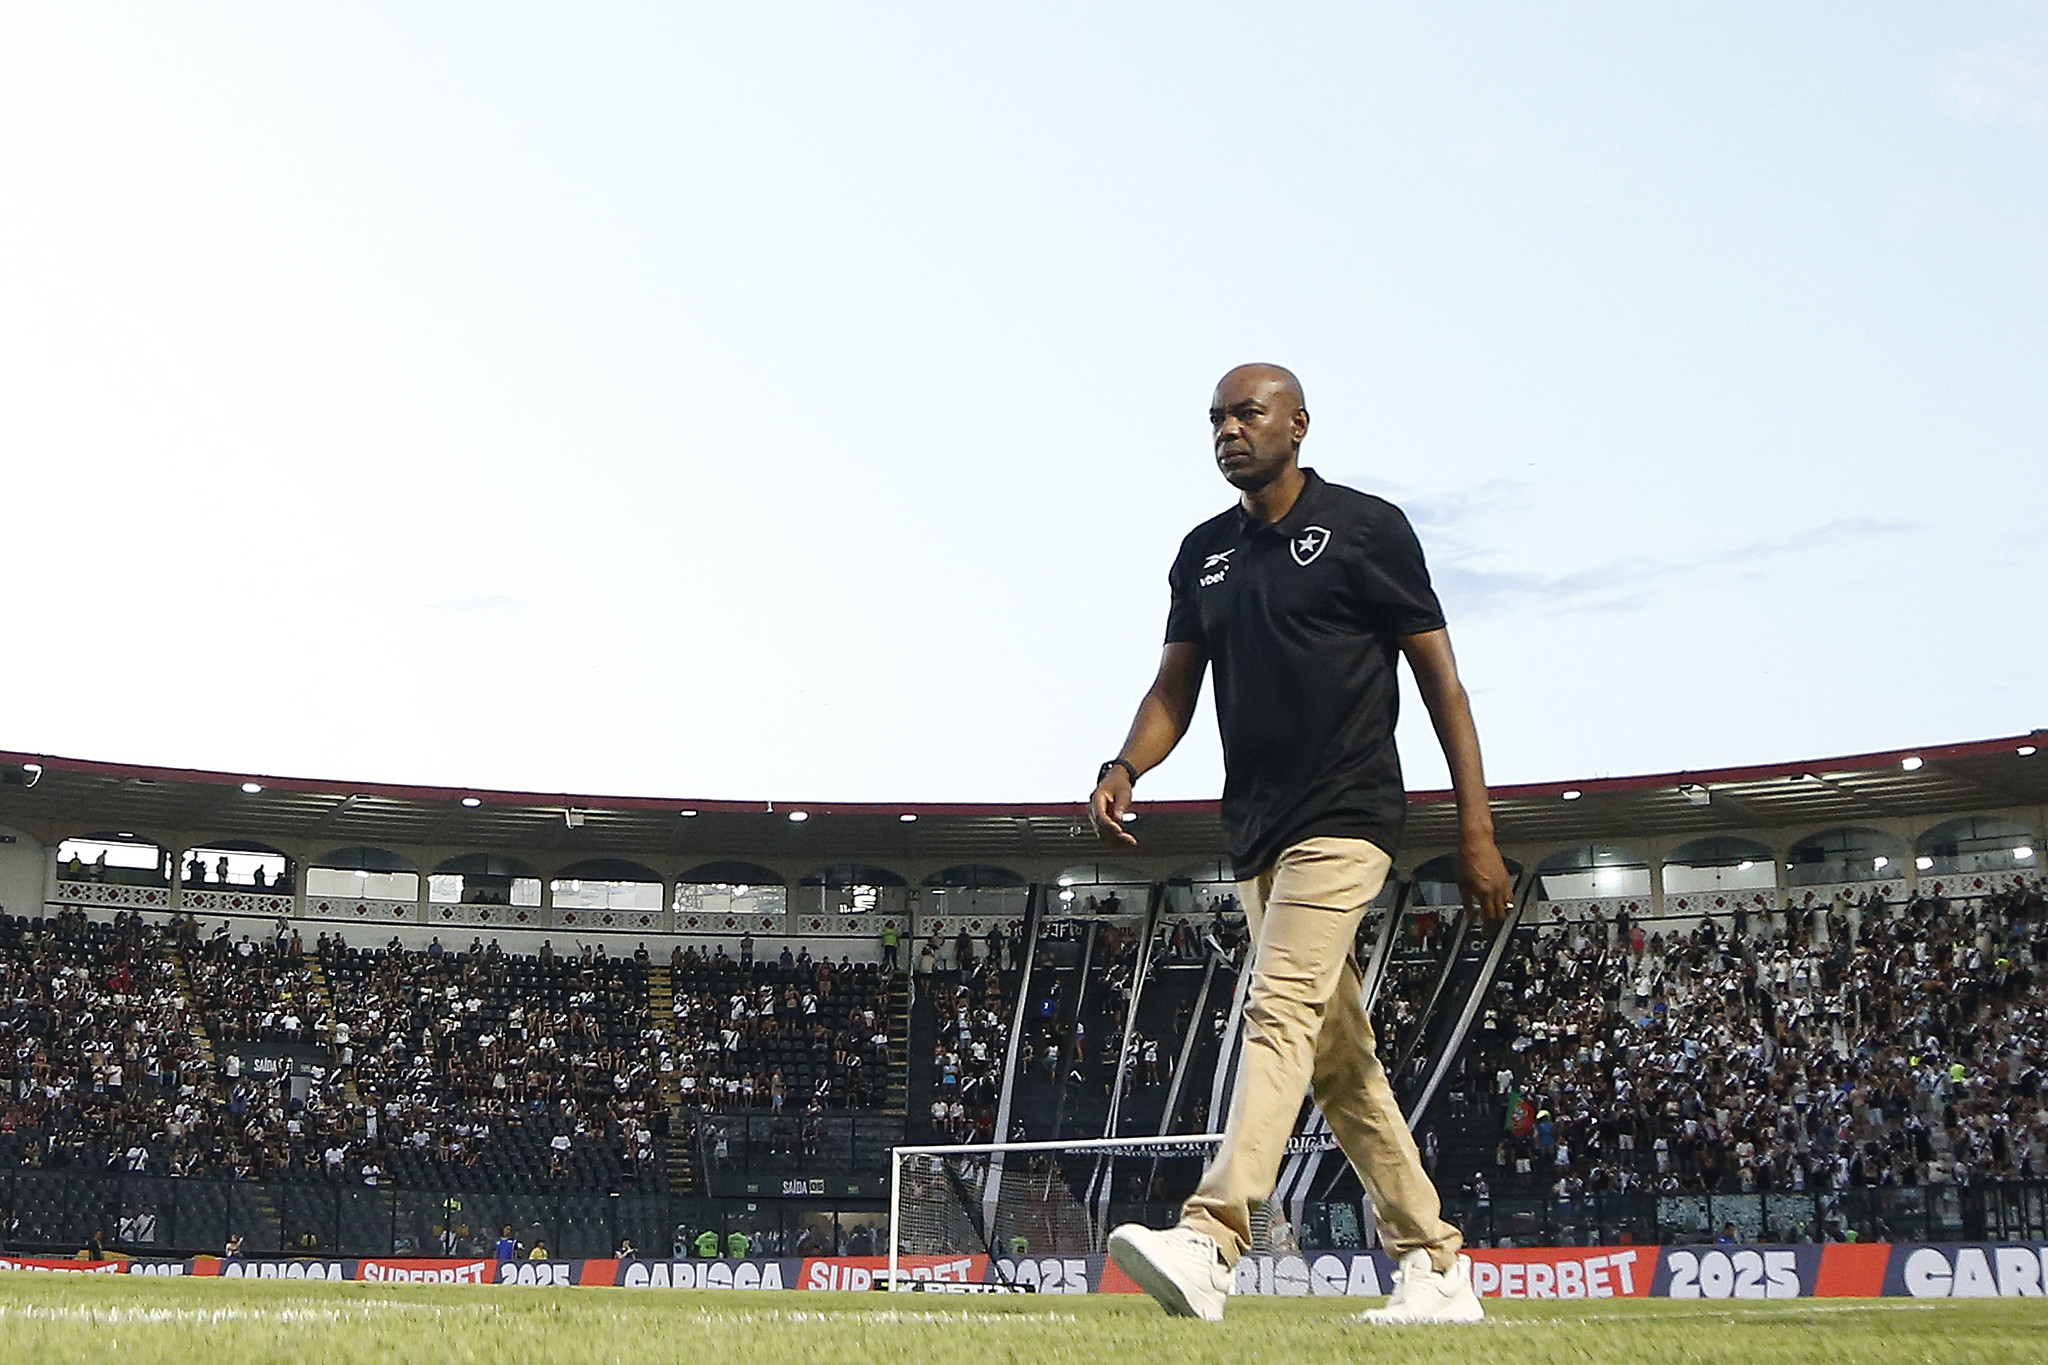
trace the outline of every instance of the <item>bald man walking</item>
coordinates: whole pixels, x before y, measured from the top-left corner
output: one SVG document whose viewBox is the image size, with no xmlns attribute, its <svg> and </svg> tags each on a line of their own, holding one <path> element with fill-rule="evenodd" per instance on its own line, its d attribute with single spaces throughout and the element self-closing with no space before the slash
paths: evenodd
<svg viewBox="0 0 2048 1365">
<path fill-rule="evenodd" d="M 1400 842 L 1406 802 L 1394 736 L 1398 705 L 1397 656 L 1407 658 L 1450 767 L 1459 811 L 1458 879 L 1467 907 L 1500 919 L 1510 904 L 1510 880 L 1496 846 L 1475 727 L 1419 544 L 1400 510 L 1380 498 L 1326 482 L 1298 462 L 1310 419 L 1296 376 L 1277 365 L 1244 365 L 1223 376 L 1209 409 L 1215 464 L 1239 495 L 1237 506 L 1192 530 L 1170 570 L 1171 602 L 1161 663 L 1119 754 L 1101 767 L 1089 807 L 1100 838 L 1117 847 L 1137 844 L 1123 822 L 1136 780 L 1167 757 L 1190 724 L 1205 670 L 1214 665 L 1216 709 L 1227 768 L 1220 814 L 1254 945 L 1245 997 L 1243 1057 L 1222 1145 L 1176 1227 L 1162 1232 L 1125 1224 L 1110 1235 L 1111 1258 L 1171 1314 L 1220 1321 L 1238 1260 L 1251 1246 L 1251 1212 L 1270 1197 L 1303 1094 L 1310 1090 L 1373 1201 L 1384 1244 L 1400 1263 L 1389 1304 L 1364 1316 L 1375 1323 L 1472 1322 L 1482 1318 L 1458 1231 L 1447 1222 L 1378 1058 L 1352 950 L 1365 911 L 1383 885 Z"/>
</svg>

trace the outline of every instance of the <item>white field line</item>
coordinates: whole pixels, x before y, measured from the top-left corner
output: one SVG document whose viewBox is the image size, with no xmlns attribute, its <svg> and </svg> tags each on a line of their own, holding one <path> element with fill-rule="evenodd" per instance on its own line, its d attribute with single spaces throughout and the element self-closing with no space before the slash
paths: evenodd
<svg viewBox="0 0 2048 1365">
<path fill-rule="evenodd" d="M 1704 1319 L 1726 1322 L 1759 1322 L 1780 1311 L 1798 1314 L 1855 1314 L 1939 1311 L 1939 1302 L 1903 1300 L 1871 1300 L 1843 1303 L 1824 1303 L 1809 1299 L 1787 1299 L 1758 1304 L 1756 1311 L 1731 1311 L 1723 1305 L 1710 1306 L 1683 1301 L 1649 1300 L 1661 1304 L 1683 1305 L 1688 1310 L 1672 1314 L 1689 1322 Z M 1507 1329 L 1561 1326 L 1624 1326 L 1661 1320 L 1659 1316 L 1640 1318 L 1630 1316 L 1585 1314 L 1577 1316 L 1512 1317 L 1487 1317 L 1479 1326 Z"/>
<path fill-rule="evenodd" d="M 1076 1315 L 1069 1313 L 1032 1313 L 1002 1314 L 967 1311 L 962 1312 L 885 1310 L 870 1312 L 855 1310 L 768 1310 L 731 1313 L 713 1313 L 701 1310 L 694 1315 L 694 1322 L 704 1325 L 771 1323 L 817 1324 L 925 1324 L 995 1326 L 1077 1322 Z"/>
<path fill-rule="evenodd" d="M 182 1309 L 27 1305 L 0 1305 L 0 1322 L 10 1320 L 82 1322 L 98 1325 L 164 1325 L 186 1323 L 206 1324 L 239 1322 L 327 1324 L 368 1320 L 384 1312 L 391 1312 L 443 1316 L 444 1309 L 437 1305 L 374 1300 L 342 1307 L 235 1307 Z M 498 1305 L 457 1308 L 456 1313 L 473 1315 L 480 1311 L 496 1317 Z"/>
</svg>

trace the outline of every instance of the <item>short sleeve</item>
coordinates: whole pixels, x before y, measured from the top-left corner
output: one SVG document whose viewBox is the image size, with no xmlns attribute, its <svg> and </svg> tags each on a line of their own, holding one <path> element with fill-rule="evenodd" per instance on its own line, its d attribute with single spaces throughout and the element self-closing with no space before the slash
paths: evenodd
<svg viewBox="0 0 2048 1365">
<path fill-rule="evenodd" d="M 1169 572 L 1170 603 L 1164 643 L 1192 643 L 1206 647 L 1192 568 L 1193 560 L 1184 545 Z"/>
<path fill-rule="evenodd" d="M 1444 628 L 1446 623 L 1425 563 L 1422 548 L 1404 514 L 1390 504 L 1376 533 L 1367 539 L 1362 558 L 1363 594 L 1377 625 L 1396 638 L 1426 633 Z"/>
</svg>

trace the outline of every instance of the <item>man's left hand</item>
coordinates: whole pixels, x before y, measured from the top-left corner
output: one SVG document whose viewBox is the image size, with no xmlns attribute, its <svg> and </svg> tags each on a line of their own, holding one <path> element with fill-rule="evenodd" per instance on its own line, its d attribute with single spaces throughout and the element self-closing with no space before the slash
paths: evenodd
<svg viewBox="0 0 2048 1365">
<path fill-rule="evenodd" d="M 1478 909 L 1488 922 L 1506 919 L 1512 903 L 1513 883 L 1497 845 L 1490 837 L 1472 836 L 1461 841 L 1456 858 L 1456 874 L 1465 907 Z"/>
</svg>

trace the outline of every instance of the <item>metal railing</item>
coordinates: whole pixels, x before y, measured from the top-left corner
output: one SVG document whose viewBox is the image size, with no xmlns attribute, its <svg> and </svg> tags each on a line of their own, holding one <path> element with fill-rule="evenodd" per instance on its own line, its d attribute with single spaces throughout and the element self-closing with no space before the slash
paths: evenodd
<svg viewBox="0 0 2048 1365">
<path fill-rule="evenodd" d="M 1667 1245 L 1714 1240 L 1728 1230 L 1742 1242 L 1895 1241 L 1987 1241 L 2048 1239 L 2048 1181 L 2011 1181 L 1964 1186 L 1860 1187 L 1833 1191 L 1591 1195 L 1568 1201 L 1540 1195 L 1459 1196 L 1445 1199 L 1445 1216 L 1461 1228 L 1469 1244 L 1492 1246 L 1556 1246 L 1634 1243 Z"/>
</svg>

